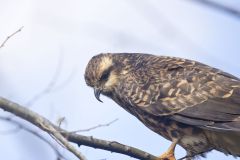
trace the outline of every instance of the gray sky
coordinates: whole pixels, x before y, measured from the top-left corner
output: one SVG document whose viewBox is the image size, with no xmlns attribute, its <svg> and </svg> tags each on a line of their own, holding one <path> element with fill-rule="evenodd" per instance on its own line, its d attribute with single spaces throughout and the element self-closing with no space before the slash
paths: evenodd
<svg viewBox="0 0 240 160">
<path fill-rule="evenodd" d="M 0 42 L 4 40 L 6 36 L 23 26 L 23 30 L 7 42 L 6 46 L 0 50 L 0 71 L 1 79 L 0 84 L 1 90 L 0 95 L 23 105 L 27 104 L 34 96 L 44 90 L 52 79 L 60 62 L 60 70 L 53 91 L 37 100 L 31 108 L 54 122 L 60 117 L 66 117 L 66 123 L 62 126 L 69 130 L 83 129 L 111 121 L 116 118 L 120 119 L 109 127 L 94 130 L 83 134 L 127 144 L 147 151 L 155 155 L 159 155 L 167 149 L 170 143 L 141 124 L 137 119 L 126 112 L 109 99 L 102 97 L 104 103 L 100 103 L 96 100 L 91 89 L 86 86 L 83 77 L 86 64 L 93 55 L 103 52 L 141 52 L 162 55 L 176 56 L 196 60 L 224 70 L 240 77 L 239 49 L 240 33 L 240 21 L 227 15 L 188 1 L 180 0 L 128 0 L 118 1 L 104 0 L 100 1 L 94 0 L 85 1 L 81 0 L 54 0 L 50 1 L 24 0 L 20 1 L 16 0 L 0 1 Z M 1 159 L 22 160 L 54 159 L 54 152 L 42 142 L 23 130 L 15 134 L 0 135 L 0 141 Z M 106 158 L 108 160 L 132 160 L 132 158 L 114 153 L 107 152 L 86 147 L 81 147 L 80 151 L 89 159 L 98 160 Z M 216 152 L 208 153 L 208 159 L 226 160 L 226 158 L 222 153 Z M 14 127 L 6 123 L 1 122 L 0 132 Z M 240 7 L 240 2 L 235 1 L 220 0 L 236 7 Z M 178 146 L 176 157 L 185 156 L 185 151 Z M 76 159 L 73 155 L 63 150 L 69 159 Z M 0 115 L 8 115 L 1 111 Z M 227 159 L 234 159 L 232 156 Z"/>
</svg>

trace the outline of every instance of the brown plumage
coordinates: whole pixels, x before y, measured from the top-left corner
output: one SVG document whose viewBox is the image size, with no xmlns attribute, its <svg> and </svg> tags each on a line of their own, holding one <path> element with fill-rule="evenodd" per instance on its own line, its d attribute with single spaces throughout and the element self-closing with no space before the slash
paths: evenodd
<svg viewBox="0 0 240 160">
<path fill-rule="evenodd" d="M 86 84 L 94 88 L 95 95 L 98 100 L 101 93 L 112 99 L 124 109 L 139 119 L 145 125 L 152 130 L 165 138 L 174 142 L 171 151 L 173 151 L 176 143 L 184 148 L 189 156 L 199 155 L 214 149 L 235 156 L 240 156 L 240 79 L 230 74 L 195 61 L 180 58 L 163 56 L 157 56 L 146 54 L 136 54 L 122 53 L 112 54 L 100 54 L 92 58 L 89 62 L 86 69 L 85 76 Z"/>
</svg>

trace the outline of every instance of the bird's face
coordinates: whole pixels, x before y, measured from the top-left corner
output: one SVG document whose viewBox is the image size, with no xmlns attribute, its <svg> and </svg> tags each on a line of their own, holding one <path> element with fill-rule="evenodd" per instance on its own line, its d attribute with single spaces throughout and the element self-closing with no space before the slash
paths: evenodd
<svg viewBox="0 0 240 160">
<path fill-rule="evenodd" d="M 112 54 L 100 54 L 98 55 L 93 57 L 89 62 L 86 68 L 85 73 L 85 80 L 88 86 L 93 87 L 95 96 L 100 102 L 102 102 L 100 99 L 100 94 L 102 93 L 106 95 L 107 95 L 112 92 L 117 85 L 119 78 L 120 74 L 119 73 L 120 67 L 116 62 L 114 59 Z"/>
</svg>

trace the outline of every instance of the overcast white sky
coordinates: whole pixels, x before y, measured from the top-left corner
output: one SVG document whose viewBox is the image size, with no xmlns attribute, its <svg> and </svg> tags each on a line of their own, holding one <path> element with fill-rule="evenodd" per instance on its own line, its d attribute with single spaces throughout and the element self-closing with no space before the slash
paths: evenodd
<svg viewBox="0 0 240 160">
<path fill-rule="evenodd" d="M 94 0 L 54 0 L 50 1 L 44 0 L 39 1 L 35 0 L 10 0 L 6 1 L 0 0 L 0 42 L 4 40 L 7 36 L 22 26 L 24 26 L 23 30 L 7 42 L 6 46 L 0 50 L 0 74 L 1 78 L 0 85 L 1 89 L 0 95 L 24 105 L 33 97 L 44 89 L 52 79 L 59 63 L 61 60 L 60 73 L 55 85 L 60 86 L 67 80 L 67 84 L 35 101 L 32 109 L 45 116 L 54 122 L 60 117 L 66 117 L 65 127 L 70 130 L 82 129 L 108 122 L 119 117 L 117 122 L 106 128 L 102 128 L 83 134 L 105 139 L 118 141 L 144 150 L 156 155 L 159 155 L 167 149 L 170 143 L 144 126 L 135 118 L 127 113 L 108 98 L 102 98 L 105 103 L 98 103 L 93 94 L 92 90 L 85 85 L 83 75 L 87 63 L 93 55 L 103 52 L 141 52 L 159 55 L 166 55 L 182 57 L 197 60 L 226 71 L 240 77 L 239 53 L 240 49 L 240 20 L 189 1 L 181 0 L 126 0 L 118 1 L 104 0 L 100 1 Z M 0 143 L 1 159 L 22 160 L 54 159 L 54 152 L 44 143 L 24 131 L 21 131 L 15 134 L 0 135 Z M 114 153 L 107 152 L 86 147 L 79 148 L 87 158 L 93 160 L 105 159 L 109 160 L 132 160 L 133 158 Z M 226 156 L 218 152 L 212 152 L 208 154 L 208 159 L 226 160 Z M 240 2 L 235 0 L 220 0 L 239 8 Z M 0 132 L 5 131 L 14 126 L 1 122 Z M 185 155 L 185 151 L 178 147 L 176 156 L 179 158 Z M 69 159 L 77 159 L 68 152 L 62 150 Z M 1 111 L 0 115 L 8 115 Z"/>
</svg>

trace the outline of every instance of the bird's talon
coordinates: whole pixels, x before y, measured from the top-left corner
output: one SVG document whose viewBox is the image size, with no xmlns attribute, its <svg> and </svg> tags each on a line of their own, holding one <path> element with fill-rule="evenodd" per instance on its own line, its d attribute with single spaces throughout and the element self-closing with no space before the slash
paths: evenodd
<svg viewBox="0 0 240 160">
<path fill-rule="evenodd" d="M 160 156 L 157 160 L 176 160 L 176 159 L 173 152 L 166 152 Z"/>
<path fill-rule="evenodd" d="M 167 151 L 160 156 L 157 160 L 176 160 L 174 153 L 175 148 L 178 141 L 178 139 L 174 139 L 171 145 Z"/>
</svg>

